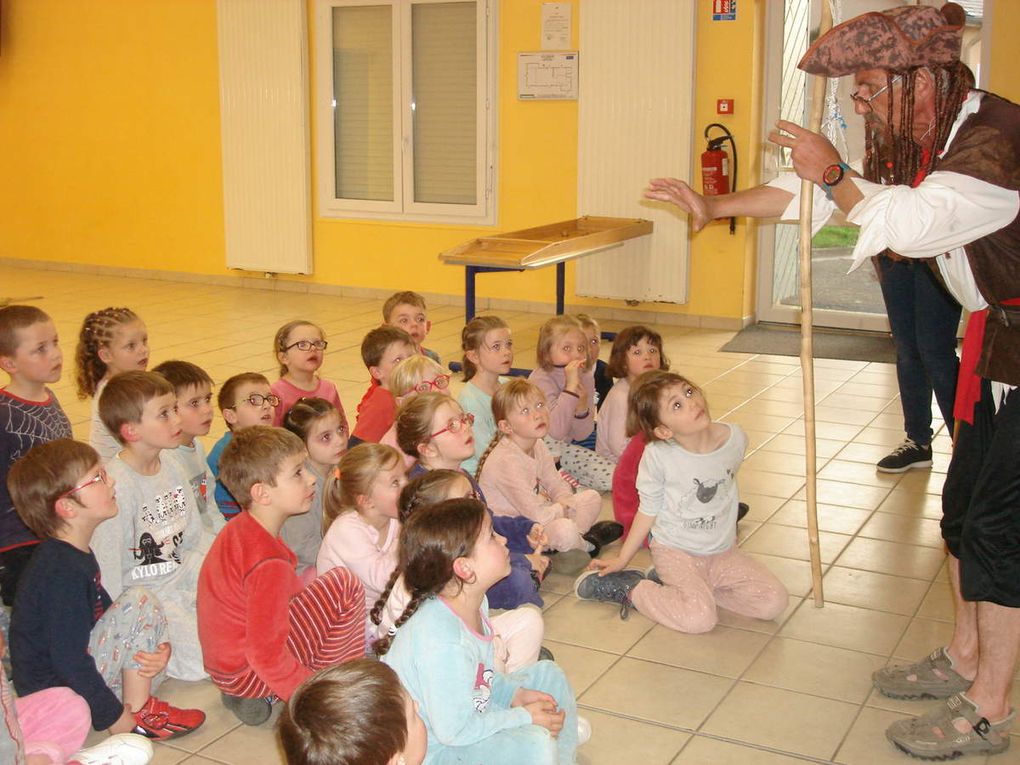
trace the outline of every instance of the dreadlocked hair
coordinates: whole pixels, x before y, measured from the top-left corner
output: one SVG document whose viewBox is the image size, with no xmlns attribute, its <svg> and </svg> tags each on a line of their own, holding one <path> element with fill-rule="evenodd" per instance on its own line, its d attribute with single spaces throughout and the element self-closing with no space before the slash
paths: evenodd
<svg viewBox="0 0 1020 765">
<path fill-rule="evenodd" d="M 488 457 L 498 444 L 504 434 L 499 427 L 500 421 L 508 419 L 508 415 L 512 407 L 518 405 L 529 397 L 537 397 L 544 402 L 545 398 L 540 388 L 523 378 L 515 378 L 500 386 L 492 398 L 493 419 L 497 426 L 495 435 L 479 458 L 475 476 L 476 480 L 480 480 L 484 464 Z"/>
<path fill-rule="evenodd" d="M 357 509 L 358 496 L 368 496 L 371 492 L 373 483 L 380 472 L 392 469 L 403 462 L 400 454 L 391 446 L 376 443 L 366 442 L 353 447 L 343 455 L 338 467 L 328 473 L 323 490 L 323 527 L 324 533 L 336 518 L 345 511 Z"/>
<path fill-rule="evenodd" d="M 493 330 L 510 328 L 503 319 L 496 316 L 485 315 L 483 316 L 476 316 L 469 321 L 462 330 L 461 341 L 461 347 L 464 354 L 462 360 L 463 379 L 466 383 L 477 374 L 477 366 L 468 359 L 467 352 L 472 351 L 477 352 L 484 344 L 487 333 Z"/>
<path fill-rule="evenodd" d="M 95 396 L 97 386 L 109 370 L 99 356 L 100 349 L 109 345 L 114 338 L 117 329 L 122 326 L 141 319 L 131 309 L 124 307 L 109 307 L 88 314 L 83 321 L 75 354 L 77 394 L 80 400 Z"/>
<path fill-rule="evenodd" d="M 944 148 L 963 101 L 974 82 L 973 75 L 965 64 L 958 61 L 945 67 L 926 67 L 933 79 L 935 106 L 933 130 L 934 142 L 930 157 L 925 157 L 921 147 L 914 138 L 914 110 L 917 75 L 924 67 L 915 68 L 904 72 L 887 72 L 887 85 L 891 94 L 894 78 L 901 77 L 901 83 L 899 107 L 900 123 L 895 131 L 889 130 L 889 136 L 883 136 L 883 128 L 866 124 L 865 143 L 864 176 L 869 180 L 887 185 L 912 185 L 922 169 L 929 173 L 936 168 L 940 151 Z M 887 103 L 886 126 L 893 126 L 893 98 L 889 97 Z"/>
<path fill-rule="evenodd" d="M 411 515 L 402 527 L 399 542 L 399 560 L 397 570 L 403 577 L 411 599 L 391 630 L 374 644 L 374 652 L 381 657 L 389 650 L 396 631 L 411 618 L 423 602 L 437 595 L 453 582 L 464 585 L 453 570 L 456 559 L 471 555 L 486 516 L 486 508 L 480 501 L 472 499 L 451 499 L 421 509 Z"/>
</svg>

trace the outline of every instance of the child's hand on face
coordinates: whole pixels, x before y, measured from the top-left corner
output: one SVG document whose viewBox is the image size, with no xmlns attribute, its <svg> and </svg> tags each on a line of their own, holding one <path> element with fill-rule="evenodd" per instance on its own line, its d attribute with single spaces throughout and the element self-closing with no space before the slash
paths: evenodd
<svg viewBox="0 0 1020 765">
<path fill-rule="evenodd" d="M 534 551 L 539 552 L 543 549 L 548 542 L 548 539 L 544 531 L 544 526 L 536 522 L 532 527 L 527 537 L 527 541 Z"/>
<path fill-rule="evenodd" d="M 621 571 L 626 567 L 626 562 L 623 558 L 617 557 L 616 558 L 598 559 L 593 559 L 589 565 L 587 570 L 597 570 L 600 576 Z"/>
<path fill-rule="evenodd" d="M 167 666 L 171 653 L 171 645 L 167 642 L 157 645 L 157 651 L 153 652 L 147 652 L 139 651 L 132 658 L 142 666 L 138 670 L 140 677 L 151 678 L 157 675 Z"/>
<path fill-rule="evenodd" d="M 567 363 L 564 368 L 565 378 L 565 389 L 578 394 L 582 394 L 582 388 L 580 379 L 580 375 L 585 363 L 585 358 L 573 360 Z"/>
</svg>

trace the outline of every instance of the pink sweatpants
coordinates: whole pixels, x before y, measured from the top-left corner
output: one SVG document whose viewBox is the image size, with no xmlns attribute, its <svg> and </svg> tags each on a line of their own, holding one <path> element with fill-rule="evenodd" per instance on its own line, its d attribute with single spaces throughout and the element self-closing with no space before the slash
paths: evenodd
<svg viewBox="0 0 1020 765">
<path fill-rule="evenodd" d="M 80 749 L 91 727 L 91 713 L 85 700 L 66 687 L 52 687 L 15 699 L 17 721 L 21 727 L 26 755 L 45 755 L 56 765 L 62 765 L 76 752 Z"/>
<path fill-rule="evenodd" d="M 586 550 L 587 546 L 581 535 L 589 530 L 597 519 L 601 510 L 601 495 L 592 489 L 583 489 L 569 498 L 566 502 L 547 506 L 551 510 L 548 520 L 537 520 L 543 523 L 548 540 L 549 548 L 560 551 L 576 549 Z"/>
<path fill-rule="evenodd" d="M 493 640 L 495 670 L 500 673 L 509 674 L 537 662 L 544 633 L 544 623 L 541 610 L 531 605 L 523 605 L 517 608 L 494 615 L 490 619 L 494 632 Z"/>
<path fill-rule="evenodd" d="M 666 546 L 653 540 L 650 546 L 653 563 L 663 586 L 647 580 L 639 583 L 631 593 L 631 600 L 640 613 L 669 628 L 686 633 L 701 633 L 711 631 L 718 621 L 717 606 L 741 615 L 767 620 L 775 619 L 788 605 L 788 592 L 778 578 L 763 565 L 736 547 L 715 555 L 697 556 Z"/>
</svg>

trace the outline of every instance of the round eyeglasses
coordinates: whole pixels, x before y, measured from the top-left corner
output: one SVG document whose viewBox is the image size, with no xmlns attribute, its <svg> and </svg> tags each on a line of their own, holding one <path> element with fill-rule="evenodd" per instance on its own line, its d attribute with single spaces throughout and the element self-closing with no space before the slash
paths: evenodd
<svg viewBox="0 0 1020 765">
<path fill-rule="evenodd" d="M 328 346 L 328 342 L 324 340 L 308 341 L 310 340 L 300 340 L 284 347 L 283 350 L 285 352 L 296 347 L 301 351 L 306 352 L 313 349 L 318 350 L 325 350 Z"/>
<path fill-rule="evenodd" d="M 423 380 L 412 387 L 405 395 L 412 392 L 419 393 L 426 393 L 432 390 L 446 390 L 449 386 L 451 376 L 446 374 L 441 374 L 430 380 Z"/>
<path fill-rule="evenodd" d="M 101 483 L 105 485 L 109 483 L 109 478 L 105 468 L 100 467 L 99 472 L 93 477 L 88 479 L 66 492 L 59 495 L 58 499 L 63 498 L 89 487 L 94 484 Z"/>
<path fill-rule="evenodd" d="M 475 418 L 474 414 L 470 413 L 465 413 L 456 418 L 451 419 L 446 427 L 438 431 L 429 434 L 429 438 L 434 438 L 446 432 L 454 433 L 455 434 L 463 430 L 465 426 L 469 426 L 473 425 Z"/>
</svg>

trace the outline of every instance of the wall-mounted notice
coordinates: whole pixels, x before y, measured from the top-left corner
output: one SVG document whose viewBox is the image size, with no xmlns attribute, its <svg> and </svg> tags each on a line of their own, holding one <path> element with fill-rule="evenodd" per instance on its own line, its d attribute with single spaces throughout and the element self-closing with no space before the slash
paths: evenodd
<svg viewBox="0 0 1020 765">
<path fill-rule="evenodd" d="M 519 65 L 518 80 L 519 100 L 576 100 L 578 96 L 578 52 L 550 52 L 518 53 Z"/>
<path fill-rule="evenodd" d="M 572 7 L 569 3 L 560 3 L 548 2 L 542 4 L 541 46 L 543 50 L 565 50 L 571 48 L 570 41 L 571 29 Z"/>
<path fill-rule="evenodd" d="M 736 18 L 736 12 L 737 0 L 712 0 L 712 21 L 734 21 Z"/>
</svg>

